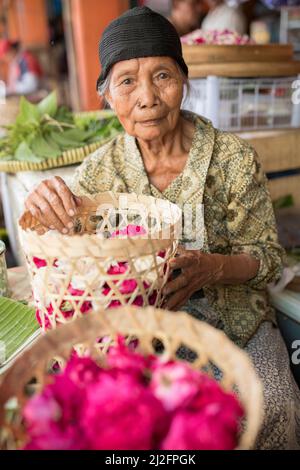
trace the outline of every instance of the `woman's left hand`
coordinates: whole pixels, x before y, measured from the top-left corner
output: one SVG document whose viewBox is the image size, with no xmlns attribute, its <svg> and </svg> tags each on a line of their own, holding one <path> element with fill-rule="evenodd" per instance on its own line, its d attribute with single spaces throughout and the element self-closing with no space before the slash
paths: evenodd
<svg viewBox="0 0 300 470">
<path fill-rule="evenodd" d="M 181 273 L 174 279 L 169 281 L 166 285 L 162 293 L 168 297 L 163 307 L 170 310 L 176 310 L 183 306 L 194 293 L 203 287 L 217 283 L 222 278 L 222 263 L 220 263 L 220 259 L 213 254 L 202 253 L 201 251 L 191 250 L 186 250 L 180 247 L 176 257 L 170 260 L 170 266 L 171 272 L 180 269 Z"/>
<path fill-rule="evenodd" d="M 230 255 L 225 255 L 217 253 L 204 253 L 200 251 L 189 250 L 179 247 L 178 252 L 176 257 L 170 260 L 170 266 L 171 272 L 175 270 L 181 270 L 179 276 L 169 281 L 162 292 L 168 297 L 163 307 L 172 310 L 176 310 L 183 306 L 193 294 L 203 287 L 220 284 L 242 284 L 255 277 L 259 269 L 260 261 L 245 253 Z"/>
</svg>

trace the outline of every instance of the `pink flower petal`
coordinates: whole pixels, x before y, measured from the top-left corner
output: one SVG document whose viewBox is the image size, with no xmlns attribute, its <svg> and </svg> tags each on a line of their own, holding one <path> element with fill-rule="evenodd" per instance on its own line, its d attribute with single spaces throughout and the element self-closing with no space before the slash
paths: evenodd
<svg viewBox="0 0 300 470">
<path fill-rule="evenodd" d="M 130 224 L 128 226 L 123 229 L 112 232 L 110 239 L 111 238 L 115 238 L 120 235 L 122 236 L 126 236 L 131 237 L 143 235 L 147 234 L 147 232 L 145 228 L 141 226 Z"/>
<path fill-rule="evenodd" d="M 144 301 L 142 296 L 140 295 L 136 297 L 132 303 L 132 305 L 138 306 L 141 307 L 144 305 Z"/>
<path fill-rule="evenodd" d="M 128 267 L 127 263 L 123 262 L 124 263 L 118 263 L 117 265 L 113 265 L 108 269 L 107 273 L 111 275 L 116 275 L 123 274 L 127 271 Z"/>
<path fill-rule="evenodd" d="M 47 262 L 43 259 L 41 259 L 37 257 L 33 257 L 33 261 L 36 266 L 38 269 L 43 267 L 47 266 Z"/>
<path fill-rule="evenodd" d="M 71 284 L 70 284 L 68 288 L 68 291 L 71 295 L 76 296 L 82 296 L 84 294 L 84 290 L 81 290 L 73 288 Z"/>
<path fill-rule="evenodd" d="M 134 292 L 138 285 L 136 280 L 132 279 L 127 279 L 129 280 L 124 280 L 121 284 L 120 288 L 119 289 L 122 295 L 123 294 L 129 294 L 133 292 Z"/>
</svg>

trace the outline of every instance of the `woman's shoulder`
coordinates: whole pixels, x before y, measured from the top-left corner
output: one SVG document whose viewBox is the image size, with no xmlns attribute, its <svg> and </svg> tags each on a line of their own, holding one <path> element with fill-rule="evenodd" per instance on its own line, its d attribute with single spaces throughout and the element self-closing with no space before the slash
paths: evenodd
<svg viewBox="0 0 300 470">
<path fill-rule="evenodd" d="M 114 155 L 119 151 L 123 149 L 124 145 L 124 134 L 120 134 L 104 143 L 92 153 L 85 157 L 83 163 L 91 162 L 100 164 L 104 159 L 108 160 L 113 159 Z"/>
<path fill-rule="evenodd" d="M 251 144 L 236 134 L 228 131 L 221 130 L 214 126 L 210 120 L 203 116 L 188 112 L 184 112 L 186 116 L 194 119 L 201 143 L 204 140 L 206 151 L 211 151 L 211 165 L 223 166 L 229 170 L 238 165 L 240 168 L 249 164 L 258 158 L 255 150 L 251 145 Z"/>
<path fill-rule="evenodd" d="M 243 146 L 246 142 L 240 137 L 236 134 L 235 133 L 219 129 L 220 128 L 215 128 L 215 134 L 217 142 L 220 143 L 230 145 L 236 145 L 239 147 Z"/>
<path fill-rule="evenodd" d="M 123 134 L 120 134 L 104 144 L 95 151 L 87 156 L 79 166 L 77 167 L 70 185 L 71 190 L 78 195 L 96 193 L 102 190 L 109 190 L 105 187 L 109 185 L 115 174 L 115 162 L 117 155 L 123 153 L 124 139 Z"/>
<path fill-rule="evenodd" d="M 256 151 L 251 144 L 236 134 L 215 129 L 215 147 L 212 159 L 212 166 L 219 169 L 221 172 L 223 180 L 226 186 L 230 187 L 232 184 L 244 186 L 248 182 L 255 181 L 260 184 L 266 184 L 266 176 Z"/>
<path fill-rule="evenodd" d="M 238 165 L 240 169 L 246 167 L 251 166 L 253 162 L 258 160 L 257 154 L 253 146 L 248 142 L 239 136 L 231 132 L 215 129 L 215 137 L 214 156 L 217 161 L 222 164 L 226 164 L 229 169 L 236 167 Z"/>
<path fill-rule="evenodd" d="M 182 113 L 185 118 L 194 122 L 199 133 L 208 136 L 213 137 L 215 146 L 214 150 L 225 154 L 238 152 L 242 150 L 254 150 L 249 143 L 234 133 L 222 130 L 214 126 L 211 120 L 201 115 L 197 114 L 193 112 L 184 110 Z"/>
</svg>

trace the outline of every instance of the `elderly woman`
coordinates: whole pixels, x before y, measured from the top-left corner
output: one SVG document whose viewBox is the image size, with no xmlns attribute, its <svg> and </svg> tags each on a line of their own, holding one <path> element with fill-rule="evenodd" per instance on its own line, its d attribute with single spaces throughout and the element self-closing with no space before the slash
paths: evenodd
<svg viewBox="0 0 300 470">
<path fill-rule="evenodd" d="M 25 207 L 46 226 L 68 233 L 72 226 L 72 218 L 81 202 L 80 195 L 92 195 L 109 190 L 117 192 L 133 192 L 167 199 L 182 207 L 188 203 L 194 210 L 202 204 L 204 208 L 204 229 L 201 245 L 195 250 L 182 249 L 178 257 L 172 260 L 172 268 L 180 273 L 164 287 L 167 298 L 166 308 L 173 310 L 183 309 L 196 317 L 224 330 L 229 337 L 248 352 L 264 384 L 265 396 L 265 419 L 256 447 L 263 449 L 299 448 L 300 397 L 298 389 L 290 372 L 287 351 L 274 321 L 274 313 L 268 302 L 267 284 L 280 278 L 282 250 L 278 242 L 273 212 L 266 179 L 255 151 L 250 146 L 235 135 L 217 130 L 205 118 L 180 110 L 189 71 L 183 59 L 180 40 L 173 26 L 163 17 L 145 7 L 139 7 L 131 10 L 112 22 L 104 32 L 100 45 L 100 58 L 102 69 L 97 88 L 115 111 L 126 132 L 120 135 L 86 158 L 76 171 L 70 190 L 59 176 L 44 181 L 29 195 Z"/>
</svg>

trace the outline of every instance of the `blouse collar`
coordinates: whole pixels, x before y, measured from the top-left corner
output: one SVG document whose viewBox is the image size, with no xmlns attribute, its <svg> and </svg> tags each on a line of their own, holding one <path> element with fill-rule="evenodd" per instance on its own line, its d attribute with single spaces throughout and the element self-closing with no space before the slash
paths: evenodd
<svg viewBox="0 0 300 470">
<path fill-rule="evenodd" d="M 185 118 L 194 121 L 196 128 L 188 158 L 185 166 L 181 174 L 176 177 L 164 191 L 160 191 L 153 185 L 149 181 L 144 165 L 142 156 L 137 144 L 136 139 L 132 136 L 125 134 L 124 141 L 124 164 L 121 172 L 126 185 L 133 192 L 141 194 L 152 195 L 156 197 L 169 199 L 170 201 L 181 205 L 182 204 L 188 202 L 196 192 L 199 203 L 199 188 L 201 193 L 201 200 L 202 200 L 207 172 L 213 151 L 215 138 L 215 131 L 210 121 L 203 117 L 187 111 L 181 111 Z"/>
</svg>

